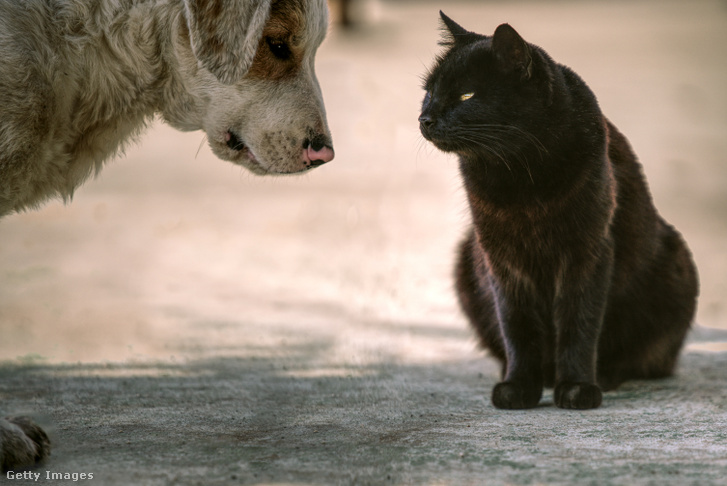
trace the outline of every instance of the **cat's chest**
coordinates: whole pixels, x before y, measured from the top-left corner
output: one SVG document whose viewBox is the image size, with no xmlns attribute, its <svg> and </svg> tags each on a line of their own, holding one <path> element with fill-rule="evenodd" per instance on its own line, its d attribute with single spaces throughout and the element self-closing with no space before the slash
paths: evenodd
<svg viewBox="0 0 727 486">
<path fill-rule="evenodd" d="M 502 206 L 479 199 L 471 198 L 470 203 L 472 208 L 473 222 L 481 244 L 486 252 L 502 260 L 526 262 L 525 265 L 535 265 L 550 261 L 561 261 L 564 257 L 568 259 L 579 259 L 578 255 L 586 253 L 608 234 L 608 230 L 600 211 L 583 204 L 573 204 L 567 205 L 535 202 L 530 204 Z"/>
<path fill-rule="evenodd" d="M 503 242 L 511 242 L 526 240 L 542 240 L 552 238 L 563 229 L 571 224 L 568 214 L 545 207 L 539 204 L 523 205 L 511 205 L 505 206 L 491 203 L 480 199 L 470 198 L 474 225 L 482 232 L 488 235 L 487 241 L 492 243 Z"/>
<path fill-rule="evenodd" d="M 590 245 L 583 233 L 576 230 L 571 219 L 562 214 L 554 214 L 542 208 L 534 208 L 515 210 L 511 208 L 507 210 L 492 208 L 480 210 L 473 220 L 478 243 L 489 273 L 504 286 L 512 286 L 547 295 L 560 287 L 565 274 L 570 273 L 569 268 L 583 261 L 587 254 L 586 247 Z"/>
</svg>

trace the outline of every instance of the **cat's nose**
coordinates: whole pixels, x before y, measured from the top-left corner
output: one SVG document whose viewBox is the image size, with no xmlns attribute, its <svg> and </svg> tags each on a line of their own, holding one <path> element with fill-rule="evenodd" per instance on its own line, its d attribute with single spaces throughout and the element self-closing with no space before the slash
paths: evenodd
<svg viewBox="0 0 727 486">
<path fill-rule="evenodd" d="M 426 128 L 430 128 L 433 124 L 433 120 L 431 116 L 426 114 L 423 114 L 419 116 L 418 120 L 421 126 Z"/>
</svg>

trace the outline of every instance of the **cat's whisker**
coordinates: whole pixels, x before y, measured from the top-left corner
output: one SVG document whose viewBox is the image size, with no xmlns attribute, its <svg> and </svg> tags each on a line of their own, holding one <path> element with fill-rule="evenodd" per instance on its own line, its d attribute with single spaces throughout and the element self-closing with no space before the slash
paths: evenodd
<svg viewBox="0 0 727 486">
<path fill-rule="evenodd" d="M 489 129 L 494 131 L 507 132 L 516 132 L 522 136 L 537 148 L 542 161 L 542 153 L 548 154 L 549 152 L 543 143 L 534 135 L 526 130 L 514 125 L 500 124 L 466 124 L 461 128 L 478 130 L 485 129 Z"/>
<path fill-rule="evenodd" d="M 510 146 L 503 143 L 501 138 L 473 131 L 466 131 L 467 135 L 466 140 L 471 141 L 479 146 L 487 149 L 489 153 L 497 152 L 499 160 L 503 162 L 512 173 L 512 169 L 507 162 L 508 156 L 510 160 L 514 160 L 526 171 L 531 183 L 535 184 L 534 178 L 526 155 L 520 150 L 515 150 L 514 146 Z M 539 153 L 542 160 L 542 154 Z"/>
<path fill-rule="evenodd" d="M 482 142 L 497 142 L 497 140 L 493 138 L 484 137 L 480 136 L 483 134 L 472 134 L 476 136 L 470 137 L 466 137 L 462 136 L 458 137 L 459 139 L 476 145 L 481 148 L 485 149 L 487 152 L 496 157 L 496 159 L 502 162 L 512 174 L 512 169 L 506 158 L 504 153 L 500 150 L 498 150 L 499 147 L 495 147 Z"/>
<path fill-rule="evenodd" d="M 491 124 L 468 124 L 458 128 L 470 136 L 475 136 L 483 139 L 486 138 L 489 142 L 493 142 L 504 148 L 517 159 L 520 164 L 528 173 L 530 179 L 534 184 L 534 179 L 528 161 L 528 157 L 523 152 L 525 147 L 520 144 L 504 144 L 501 139 L 504 134 L 519 135 L 534 148 L 541 163 L 545 161 L 544 155 L 548 153 L 547 149 L 538 138 L 525 130 L 513 125 Z M 499 136 L 483 133 L 483 129 L 500 134 Z"/>
<path fill-rule="evenodd" d="M 418 138 L 417 145 L 417 160 L 422 150 L 426 151 L 431 150 L 431 146 L 428 142 L 424 137 L 420 135 Z"/>
<path fill-rule="evenodd" d="M 528 161 L 527 157 L 521 155 L 517 158 L 523 168 L 527 171 L 530 181 L 534 186 L 535 182 Z"/>
</svg>

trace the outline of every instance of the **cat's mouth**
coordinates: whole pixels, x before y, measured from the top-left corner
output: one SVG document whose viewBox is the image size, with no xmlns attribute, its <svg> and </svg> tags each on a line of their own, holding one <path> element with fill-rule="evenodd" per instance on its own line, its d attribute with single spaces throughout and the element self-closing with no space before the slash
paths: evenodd
<svg viewBox="0 0 727 486">
<path fill-rule="evenodd" d="M 419 118 L 420 124 L 420 131 L 423 137 L 441 151 L 447 153 L 453 153 L 462 156 L 468 156 L 475 153 L 474 147 L 467 143 L 458 134 L 443 130 L 440 125 L 431 121 L 428 117 L 423 116 Z"/>
<path fill-rule="evenodd" d="M 425 139 L 435 145 L 439 149 L 446 152 L 454 151 L 451 146 L 446 137 L 441 136 L 434 120 L 428 114 L 423 114 L 419 117 L 420 127 L 420 132 Z"/>
<path fill-rule="evenodd" d="M 453 152 L 458 153 L 461 151 L 462 147 L 448 139 L 444 137 L 437 136 L 436 134 L 432 134 L 432 131 L 428 128 L 420 124 L 420 131 L 422 135 L 426 140 L 430 142 L 436 147 L 440 150 L 444 152 Z"/>
</svg>

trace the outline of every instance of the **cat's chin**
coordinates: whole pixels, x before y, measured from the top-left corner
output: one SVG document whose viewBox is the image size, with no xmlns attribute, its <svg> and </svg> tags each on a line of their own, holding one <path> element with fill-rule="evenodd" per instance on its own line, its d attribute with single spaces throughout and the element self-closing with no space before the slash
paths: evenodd
<svg viewBox="0 0 727 486">
<path fill-rule="evenodd" d="M 448 153 L 456 154 L 462 156 L 469 152 L 465 150 L 460 146 L 458 146 L 447 141 L 427 138 L 436 148 L 443 152 Z"/>
<path fill-rule="evenodd" d="M 440 147 L 436 147 L 441 151 L 448 154 L 452 154 L 457 156 L 461 159 L 467 160 L 471 159 L 476 160 L 482 160 L 481 155 L 473 151 L 460 147 Z"/>
</svg>

